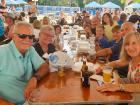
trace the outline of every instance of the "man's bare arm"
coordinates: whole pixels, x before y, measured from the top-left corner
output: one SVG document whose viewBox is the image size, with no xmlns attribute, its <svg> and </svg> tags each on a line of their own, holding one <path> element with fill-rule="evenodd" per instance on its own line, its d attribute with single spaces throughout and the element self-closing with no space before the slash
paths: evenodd
<svg viewBox="0 0 140 105">
<path fill-rule="evenodd" d="M 30 93 L 37 87 L 37 81 L 38 81 L 46 75 L 49 71 L 49 64 L 46 62 L 42 64 L 37 71 L 28 82 L 25 88 L 24 93 L 25 98 L 28 99 L 30 97 Z"/>
<path fill-rule="evenodd" d="M 39 68 L 35 74 L 35 75 L 40 77 L 40 79 L 44 77 L 49 71 L 49 66 L 48 62 L 46 62 L 42 64 Z"/>
<path fill-rule="evenodd" d="M 97 51 L 96 56 L 96 57 L 103 56 L 111 55 L 112 53 L 112 52 L 111 48 L 104 48 L 104 49 Z"/>
</svg>

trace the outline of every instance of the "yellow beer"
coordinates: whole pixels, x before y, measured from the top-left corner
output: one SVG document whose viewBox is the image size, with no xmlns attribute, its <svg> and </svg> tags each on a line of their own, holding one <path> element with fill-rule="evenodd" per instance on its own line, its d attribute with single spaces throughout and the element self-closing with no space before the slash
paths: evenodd
<svg viewBox="0 0 140 105">
<path fill-rule="evenodd" d="M 104 82 L 111 82 L 111 71 L 109 70 L 103 70 L 103 78 Z"/>
<path fill-rule="evenodd" d="M 105 67 L 104 65 L 103 72 L 103 78 L 104 82 L 107 82 L 105 83 L 110 82 L 111 82 L 111 77 L 113 68 L 108 65 L 106 65 Z"/>
<path fill-rule="evenodd" d="M 66 74 L 64 72 L 64 68 L 63 67 L 59 67 L 58 70 L 58 74 L 61 78 L 62 77 Z"/>
</svg>

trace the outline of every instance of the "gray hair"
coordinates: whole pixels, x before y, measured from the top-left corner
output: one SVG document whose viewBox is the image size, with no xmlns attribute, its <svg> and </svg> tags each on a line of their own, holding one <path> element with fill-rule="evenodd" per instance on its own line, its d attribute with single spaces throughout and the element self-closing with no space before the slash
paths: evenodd
<svg viewBox="0 0 140 105">
<path fill-rule="evenodd" d="M 139 43 L 140 46 L 140 33 L 138 32 L 132 32 L 127 34 L 126 35 L 124 38 L 124 39 L 121 51 L 120 56 L 120 58 L 126 61 L 130 61 L 131 59 L 131 58 L 127 53 L 125 49 L 125 47 L 128 43 L 129 44 L 130 41 L 132 36 L 135 36 Z"/>
<path fill-rule="evenodd" d="M 135 28 L 133 23 L 131 22 L 127 22 L 129 21 L 125 22 L 124 22 L 121 27 L 122 29 L 122 26 L 126 25 L 127 26 L 131 26 L 135 32 L 136 30 L 136 28 Z"/>
<path fill-rule="evenodd" d="M 102 20 L 98 17 L 97 16 L 93 16 L 91 20 L 92 22 L 95 18 L 96 19 L 100 21 Z"/>
<path fill-rule="evenodd" d="M 53 26 L 49 25 L 43 25 L 40 30 L 40 33 L 45 30 L 49 30 L 50 31 L 54 34 L 55 34 L 55 31 Z"/>
<path fill-rule="evenodd" d="M 33 30 L 33 26 L 31 24 L 24 21 L 20 21 L 16 23 L 15 24 L 13 29 L 13 33 L 18 33 L 18 28 L 21 26 L 26 26 L 30 28 L 32 32 L 33 33 L 34 33 Z"/>
</svg>

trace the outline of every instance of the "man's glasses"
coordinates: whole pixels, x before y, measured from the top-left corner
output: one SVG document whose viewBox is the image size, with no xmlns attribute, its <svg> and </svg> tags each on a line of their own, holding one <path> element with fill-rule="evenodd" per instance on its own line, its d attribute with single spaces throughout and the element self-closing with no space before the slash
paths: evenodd
<svg viewBox="0 0 140 105">
<path fill-rule="evenodd" d="M 35 37 L 35 35 L 31 35 L 23 34 L 17 34 L 19 38 L 24 39 L 28 37 L 30 39 L 34 39 Z"/>
</svg>

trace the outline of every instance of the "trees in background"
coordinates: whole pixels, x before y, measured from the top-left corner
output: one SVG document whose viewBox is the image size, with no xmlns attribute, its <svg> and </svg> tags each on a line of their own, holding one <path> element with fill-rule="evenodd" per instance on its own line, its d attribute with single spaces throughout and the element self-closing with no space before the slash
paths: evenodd
<svg viewBox="0 0 140 105">
<path fill-rule="evenodd" d="M 38 4 L 43 5 L 58 6 L 74 6 L 72 7 L 77 6 L 84 7 L 84 5 L 90 2 L 95 1 L 101 4 L 105 4 L 103 3 L 110 1 L 121 6 L 122 8 L 124 6 L 125 2 L 129 1 L 127 0 L 38 0 Z M 140 0 L 128 0 L 134 2 L 139 2 L 140 4 Z"/>
</svg>

